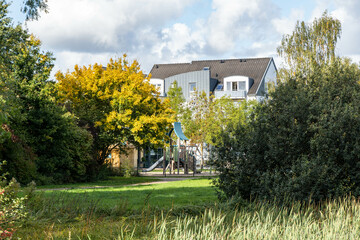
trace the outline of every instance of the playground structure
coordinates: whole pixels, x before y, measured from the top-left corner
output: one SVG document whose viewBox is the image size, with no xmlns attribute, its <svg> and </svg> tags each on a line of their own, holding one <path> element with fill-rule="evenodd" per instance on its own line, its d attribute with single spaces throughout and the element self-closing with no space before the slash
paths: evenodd
<svg viewBox="0 0 360 240">
<path fill-rule="evenodd" d="M 180 174 L 180 168 L 182 167 L 184 170 L 184 174 L 189 174 L 189 168 L 193 173 L 194 176 L 198 171 L 196 168 L 197 163 L 196 152 L 200 152 L 197 146 L 188 144 L 189 140 L 184 134 L 182 130 L 180 122 L 175 122 L 172 129 L 168 134 L 170 138 L 169 142 L 169 146 L 163 152 L 163 156 L 158 159 L 155 163 L 148 168 L 141 170 L 144 172 L 149 172 L 154 170 L 157 166 L 162 165 L 163 169 L 163 175 L 167 176 L 166 175 L 166 171 L 169 170 L 169 174 L 176 174 L 175 170 L 177 169 L 177 174 Z M 178 139 L 175 141 L 171 138 L 171 134 L 174 132 Z"/>
</svg>

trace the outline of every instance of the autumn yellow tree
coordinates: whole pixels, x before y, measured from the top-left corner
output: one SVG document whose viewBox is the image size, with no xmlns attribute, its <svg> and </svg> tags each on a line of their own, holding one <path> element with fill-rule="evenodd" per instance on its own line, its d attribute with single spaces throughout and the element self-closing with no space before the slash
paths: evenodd
<svg viewBox="0 0 360 240">
<path fill-rule="evenodd" d="M 139 148 L 151 145 L 159 147 L 163 145 L 165 136 L 173 121 L 173 113 L 170 109 L 168 100 L 160 101 L 159 94 L 154 87 L 149 82 L 149 78 L 143 74 L 137 61 L 129 63 L 125 54 L 123 57 L 115 60 L 110 59 L 110 61 L 105 68 L 99 64 L 87 67 L 83 67 L 75 66 L 74 72 L 63 73 L 59 72 L 55 75 L 58 81 L 57 86 L 59 101 L 64 104 L 67 108 L 79 118 L 79 125 L 89 130 L 94 138 L 93 152 L 94 156 L 94 162 L 93 171 L 102 165 L 112 148 L 117 147 L 122 151 L 129 142 Z"/>
</svg>

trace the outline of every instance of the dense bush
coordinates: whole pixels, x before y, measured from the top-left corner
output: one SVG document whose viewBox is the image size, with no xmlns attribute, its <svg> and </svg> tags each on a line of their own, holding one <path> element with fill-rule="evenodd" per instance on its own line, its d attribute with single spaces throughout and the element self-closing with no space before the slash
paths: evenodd
<svg viewBox="0 0 360 240">
<path fill-rule="evenodd" d="M 258 106 L 247 125 L 243 124 L 233 127 L 229 126 L 222 134 L 224 144 L 217 146 L 213 152 L 213 159 L 217 170 L 221 173 L 217 184 L 224 193 L 229 197 L 237 194 L 245 198 L 255 197 L 269 199 L 289 197 L 299 200 L 318 200 L 351 194 L 360 196 L 360 87 L 359 83 L 360 73 L 358 65 L 352 64 L 346 60 L 339 59 L 330 64 L 314 71 L 306 77 L 298 76 L 280 84 L 271 96 L 270 100 Z"/>
<path fill-rule="evenodd" d="M 24 203 L 26 197 L 18 197 L 19 189 L 20 185 L 13 179 L 7 184 L 5 177 L 6 174 L 1 174 L 0 177 L 0 239 L 11 239 L 13 235 L 17 228 L 21 225 L 21 220 L 28 214 L 25 210 Z M 6 162 L 0 162 L 0 173 L 3 166 Z"/>
</svg>

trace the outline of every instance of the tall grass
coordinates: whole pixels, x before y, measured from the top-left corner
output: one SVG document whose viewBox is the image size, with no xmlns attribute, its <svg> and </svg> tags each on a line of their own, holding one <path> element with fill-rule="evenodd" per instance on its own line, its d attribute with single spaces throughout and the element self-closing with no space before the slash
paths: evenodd
<svg viewBox="0 0 360 240">
<path fill-rule="evenodd" d="M 206 240 L 217 239 L 360 239 L 360 202 L 354 198 L 350 197 L 326 202 L 318 205 L 312 204 L 308 205 L 297 202 L 285 205 L 278 205 L 273 203 L 256 201 L 250 202 L 240 201 L 240 205 L 236 206 L 232 202 L 224 204 L 174 207 L 169 209 L 161 210 L 151 207 L 148 203 L 150 196 L 144 199 L 144 204 L 142 208 L 137 210 L 130 210 L 126 204 L 120 205 L 105 209 L 96 202 L 90 201 L 86 204 L 82 204 L 84 199 L 63 199 L 60 194 L 49 202 L 39 200 L 37 205 L 32 206 L 32 213 L 33 221 L 28 221 L 24 229 L 19 230 L 16 236 L 25 239 L 154 239 L 202 239 Z"/>
<path fill-rule="evenodd" d="M 155 237 L 155 239 L 237 239 L 360 239 L 360 202 L 348 196 L 347 198 L 332 201 L 319 205 L 306 205 L 299 203 L 295 203 L 288 207 L 267 203 L 253 203 L 246 207 L 242 207 L 237 210 L 232 211 L 219 209 L 215 208 L 206 210 L 202 215 L 193 217 L 178 218 L 174 221 L 164 221 L 159 229 L 161 230 Z"/>
</svg>

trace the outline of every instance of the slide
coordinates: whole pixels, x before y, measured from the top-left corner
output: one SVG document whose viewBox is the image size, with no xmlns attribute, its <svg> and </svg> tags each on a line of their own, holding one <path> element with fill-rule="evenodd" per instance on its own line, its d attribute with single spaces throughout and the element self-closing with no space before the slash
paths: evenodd
<svg viewBox="0 0 360 240">
<path fill-rule="evenodd" d="M 163 157 L 162 157 L 156 161 L 153 165 L 146 169 L 143 169 L 142 172 L 149 172 L 153 170 L 163 161 Z"/>
</svg>

